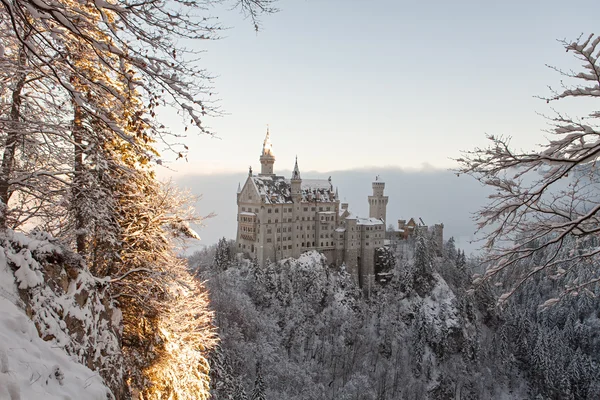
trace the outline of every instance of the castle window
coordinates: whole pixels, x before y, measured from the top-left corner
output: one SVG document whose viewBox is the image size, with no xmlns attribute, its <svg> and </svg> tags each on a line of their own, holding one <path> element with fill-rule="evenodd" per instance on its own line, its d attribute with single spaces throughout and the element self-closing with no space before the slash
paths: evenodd
<svg viewBox="0 0 600 400">
<path fill-rule="evenodd" d="M 325 210 L 330 211 L 330 207 L 329 206 L 325 208 L 327 209 Z"/>
<path fill-rule="evenodd" d="M 369 246 L 369 244 L 370 243 L 366 242 L 366 246 Z"/>
<path fill-rule="evenodd" d="M 270 224 L 271 223 L 271 219 L 268 219 L 268 223 Z"/>
<path fill-rule="evenodd" d="M 269 208 L 268 211 L 268 213 L 272 213 L 272 209 Z"/>
<path fill-rule="evenodd" d="M 276 208 L 275 211 L 275 213 L 279 213 L 279 209 Z"/>
<path fill-rule="evenodd" d="M 311 207 L 311 211 L 315 211 L 315 207 Z"/>
<path fill-rule="evenodd" d="M 315 246 L 315 242 L 313 240 L 312 245 L 313 248 Z"/>
<path fill-rule="evenodd" d="M 275 219 L 275 223 L 278 223 L 278 219 Z"/>
<path fill-rule="evenodd" d="M 242 207 L 242 211 L 245 211 L 245 207 Z"/>
<path fill-rule="evenodd" d="M 255 213 L 258 213 L 259 212 L 258 208 L 256 208 L 254 209 Z"/>
<path fill-rule="evenodd" d="M 277 228 L 277 233 L 280 233 L 280 228 Z"/>
<path fill-rule="evenodd" d="M 289 244 L 288 249 L 292 249 L 292 245 L 290 245 Z"/>
<path fill-rule="evenodd" d="M 271 234 L 272 232 L 272 230 L 271 229 L 267 229 L 267 234 Z"/>
<path fill-rule="evenodd" d="M 304 207 L 304 212 L 307 212 L 308 211 L 308 207 Z"/>
<path fill-rule="evenodd" d="M 323 207 L 319 207 L 319 211 L 323 211 Z"/>
<path fill-rule="evenodd" d="M 306 220 L 305 219 L 305 217 L 302 217 L 302 221 Z"/>
</svg>

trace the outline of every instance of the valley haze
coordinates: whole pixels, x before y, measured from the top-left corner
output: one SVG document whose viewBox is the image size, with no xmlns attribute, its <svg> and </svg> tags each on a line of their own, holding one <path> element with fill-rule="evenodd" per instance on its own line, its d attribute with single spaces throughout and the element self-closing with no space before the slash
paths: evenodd
<svg viewBox="0 0 600 400">
<path fill-rule="evenodd" d="M 372 192 L 371 185 L 377 175 L 386 183 L 385 194 L 390 197 L 387 209 L 387 225 L 392 224 L 397 228 L 397 219 L 422 218 L 426 225 L 444 222 L 444 239 L 455 237 L 457 246 L 469 253 L 476 252 L 480 246 L 480 242 L 474 242 L 476 226 L 472 218 L 474 212 L 484 205 L 490 192 L 470 176 L 458 176 L 452 170 L 432 168 L 425 168 L 417 170 L 394 167 L 380 168 L 369 167 L 338 171 L 321 172 L 313 171 L 301 172 L 304 179 L 332 177 L 333 186 L 338 188 L 341 202 L 347 202 L 351 211 L 358 215 L 368 215 L 367 196 Z M 236 218 L 237 213 L 236 194 L 238 183 L 243 184 L 247 176 L 247 171 L 237 173 L 198 174 L 190 173 L 172 175 L 172 179 L 179 187 L 189 189 L 194 195 L 201 196 L 196 205 L 197 212 L 201 215 L 215 214 L 215 217 L 205 219 L 203 226 L 194 226 L 202 239 L 191 244 L 184 250 L 187 254 L 216 243 L 220 238 L 235 239 L 237 223 Z M 276 170 L 277 175 L 291 176 L 291 169 Z M 302 158 L 297 161 L 302 169 Z"/>
</svg>

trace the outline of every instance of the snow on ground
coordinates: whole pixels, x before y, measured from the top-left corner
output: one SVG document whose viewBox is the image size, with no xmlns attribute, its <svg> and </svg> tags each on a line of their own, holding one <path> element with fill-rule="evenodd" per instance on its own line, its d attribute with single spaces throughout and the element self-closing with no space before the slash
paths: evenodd
<svg viewBox="0 0 600 400">
<path fill-rule="evenodd" d="M 0 400 L 51 400 L 55 399 L 66 400 L 105 400 L 113 397 L 98 374 L 73 360 L 50 342 L 45 342 L 40 338 L 34 325 L 22 309 L 22 304 L 19 300 L 13 275 L 4 262 L 0 264 Z"/>
</svg>

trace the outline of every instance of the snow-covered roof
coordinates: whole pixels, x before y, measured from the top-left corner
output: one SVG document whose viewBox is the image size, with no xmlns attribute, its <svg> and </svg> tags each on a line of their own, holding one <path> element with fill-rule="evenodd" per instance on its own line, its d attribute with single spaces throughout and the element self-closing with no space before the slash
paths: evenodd
<svg viewBox="0 0 600 400">
<path fill-rule="evenodd" d="M 338 232 L 345 232 L 346 230 L 347 229 L 343 228 L 339 227 L 341 228 L 336 228 L 335 231 Z"/>
<path fill-rule="evenodd" d="M 371 225 L 369 226 L 376 225 L 383 225 L 383 221 L 381 219 L 373 218 L 367 218 L 355 217 L 355 218 L 357 221 L 357 225 Z"/>
<path fill-rule="evenodd" d="M 252 212 L 240 212 L 240 215 L 251 216 L 256 216 L 256 214 Z"/>
<path fill-rule="evenodd" d="M 251 180 L 255 186 L 259 195 L 264 196 L 264 202 L 267 204 L 273 204 L 292 203 L 291 190 L 291 184 L 290 180 L 280 176 L 251 176 Z M 302 181 L 301 186 L 301 202 L 335 202 L 335 195 L 332 189 L 331 182 L 326 179 L 307 179 Z"/>
</svg>

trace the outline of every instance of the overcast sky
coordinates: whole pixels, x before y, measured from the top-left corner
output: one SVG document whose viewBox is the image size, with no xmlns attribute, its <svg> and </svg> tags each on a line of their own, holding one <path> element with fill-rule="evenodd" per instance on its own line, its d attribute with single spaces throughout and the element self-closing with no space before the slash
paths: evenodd
<svg viewBox="0 0 600 400">
<path fill-rule="evenodd" d="M 235 187 L 245 179 L 249 165 L 259 172 L 259 157 L 267 123 L 270 127 L 277 174 L 290 172 L 297 154 L 303 177 L 326 177 L 330 175 L 356 211 L 366 215 L 366 200 L 375 171 L 380 171 L 388 185 L 390 221 L 402 216 L 422 216 L 426 223 L 445 221 L 449 233 L 460 238 L 463 247 L 474 229 L 468 215 L 484 203 L 484 192 L 475 182 L 456 178 L 449 170 L 461 151 L 486 144 L 485 133 L 512 136 L 515 147 L 530 148 L 544 141 L 546 122 L 538 113 L 552 114 L 548 104 L 534 96 L 548 95 L 548 85 L 558 87 L 562 78 L 545 64 L 567 69 L 579 66 L 570 53 L 566 53 L 556 39 L 573 40 L 598 28 L 599 1 L 491 1 L 303 0 L 279 0 L 280 13 L 263 17 L 261 32 L 254 33 L 251 23 L 235 12 L 213 11 L 228 29 L 219 41 L 203 43 L 201 65 L 218 77 L 213 83 L 225 116 L 206 120 L 220 138 L 190 136 L 184 141 L 190 149 L 187 163 L 168 164 L 176 172 L 161 170 L 159 176 L 173 176 L 179 183 L 205 195 L 199 211 L 219 213 L 201 233 L 208 245 L 221 236 L 235 237 Z M 173 131 L 180 129 L 176 119 L 167 112 L 162 118 Z M 562 110 L 569 110 L 569 103 L 557 105 Z"/>
<path fill-rule="evenodd" d="M 190 148 L 189 163 L 173 166 L 179 171 L 196 173 L 237 172 L 256 164 L 267 124 L 271 126 L 272 140 L 279 167 L 292 169 L 296 153 L 304 166 L 317 171 L 329 171 L 371 166 L 382 167 L 395 166 L 418 169 L 425 165 L 447 168 L 462 150 L 485 144 L 484 133 L 512 135 L 516 145 L 528 148 L 543 140 L 544 120 L 536 112 L 550 113 L 549 105 L 533 96 L 548 94 L 547 85 L 559 86 L 560 77 L 544 64 L 568 68 L 577 65 L 571 54 L 567 54 L 556 39 L 572 39 L 597 29 L 600 1 L 514 0 L 494 1 L 308 0 L 279 0 L 280 12 L 262 18 L 262 32 L 254 33 L 251 23 L 235 12 L 213 10 L 225 26 L 231 26 L 222 40 L 203 43 L 202 66 L 219 77 L 213 82 L 226 116 L 206 120 L 221 138 L 190 137 L 185 141 Z M 167 118 L 167 124 L 177 130 L 176 118 Z"/>
</svg>

